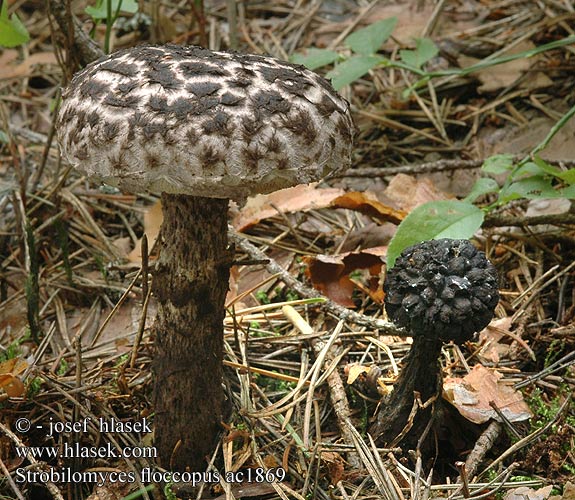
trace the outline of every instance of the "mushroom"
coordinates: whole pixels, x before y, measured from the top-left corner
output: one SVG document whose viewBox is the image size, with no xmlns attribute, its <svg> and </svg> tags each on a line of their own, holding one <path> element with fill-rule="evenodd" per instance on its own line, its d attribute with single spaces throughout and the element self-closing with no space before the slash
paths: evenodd
<svg viewBox="0 0 575 500">
<path fill-rule="evenodd" d="M 158 301 L 158 311 L 153 330 L 155 334 L 155 351 L 153 363 L 155 418 L 155 442 L 162 466 L 180 470 L 199 470 L 206 465 L 205 458 L 213 449 L 221 420 L 223 403 L 222 372 L 224 303 L 234 251 L 227 244 L 228 199 L 243 200 L 249 195 L 264 193 L 324 178 L 329 173 L 348 168 L 351 158 L 353 127 L 348 103 L 335 92 L 326 80 L 302 67 L 262 56 L 212 51 L 196 47 L 166 46 L 144 46 L 123 50 L 97 60 L 75 75 L 64 94 L 58 120 L 58 137 L 62 153 L 73 166 L 87 176 L 127 191 L 161 193 L 164 220 L 161 230 L 161 249 L 154 273 L 152 289 Z"/>
<path fill-rule="evenodd" d="M 413 343 L 392 393 L 380 408 L 370 432 L 379 442 L 394 446 L 400 443 L 407 448 L 417 445 L 428 427 L 430 413 L 424 411 L 412 416 L 416 394 L 423 403 L 441 395 L 442 376 L 439 361 L 443 344 L 452 341 L 459 345 L 471 339 L 475 333 L 487 326 L 492 318 L 499 299 L 497 271 L 487 259 L 484 253 L 476 249 L 468 240 L 438 239 L 417 244 L 404 250 L 392 268 L 388 270 L 384 285 L 386 310 L 390 319 L 413 335 Z"/>
</svg>

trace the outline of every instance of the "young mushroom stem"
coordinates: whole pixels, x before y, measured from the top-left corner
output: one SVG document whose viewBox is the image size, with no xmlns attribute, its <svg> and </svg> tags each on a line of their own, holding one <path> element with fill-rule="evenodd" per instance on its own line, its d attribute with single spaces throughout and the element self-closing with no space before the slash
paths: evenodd
<svg viewBox="0 0 575 500">
<path fill-rule="evenodd" d="M 161 248 L 153 281 L 153 291 L 158 300 L 158 314 L 153 328 L 156 338 L 153 372 L 155 380 L 154 400 L 156 416 L 155 441 L 163 466 L 175 470 L 204 470 L 207 456 L 212 452 L 220 427 L 223 400 L 222 373 L 224 303 L 228 287 L 229 269 L 233 256 L 227 242 L 227 224 L 228 200 L 163 193 L 162 198 L 163 222 L 161 230 Z"/>
</svg>

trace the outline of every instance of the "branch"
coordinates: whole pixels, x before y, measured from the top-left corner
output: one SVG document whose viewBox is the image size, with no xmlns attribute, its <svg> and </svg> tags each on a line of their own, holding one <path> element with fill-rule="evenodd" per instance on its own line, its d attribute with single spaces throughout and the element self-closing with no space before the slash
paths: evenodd
<svg viewBox="0 0 575 500">
<path fill-rule="evenodd" d="M 86 34 L 82 28 L 81 22 L 71 12 L 65 0 L 50 0 L 49 5 L 50 10 L 60 28 L 72 43 L 73 48 L 78 55 L 82 65 L 85 65 L 105 55 L 99 45 Z"/>
<path fill-rule="evenodd" d="M 368 327 L 379 330 L 386 334 L 400 336 L 407 336 L 406 332 L 396 326 L 392 323 L 357 313 L 335 303 L 322 295 L 314 289 L 300 282 L 292 276 L 276 262 L 252 244 L 244 237 L 240 235 L 233 230 L 229 230 L 229 239 L 239 248 L 246 253 L 253 259 L 261 261 L 267 261 L 266 268 L 272 274 L 277 274 L 281 280 L 290 288 L 297 292 L 301 297 L 308 298 L 322 298 L 326 300 L 322 306 L 339 319 L 343 319 L 359 325 Z"/>
</svg>

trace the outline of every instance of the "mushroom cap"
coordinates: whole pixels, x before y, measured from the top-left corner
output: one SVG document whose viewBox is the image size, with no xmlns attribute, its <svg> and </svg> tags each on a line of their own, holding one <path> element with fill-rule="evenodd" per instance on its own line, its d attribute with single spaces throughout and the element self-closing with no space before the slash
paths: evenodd
<svg viewBox="0 0 575 500">
<path fill-rule="evenodd" d="M 321 179 L 331 172 L 340 171 L 350 166 L 354 127 L 347 102 L 337 94 L 326 80 L 301 66 L 290 64 L 270 57 L 213 51 L 193 46 L 164 45 L 160 46 L 141 46 L 119 51 L 95 61 L 76 74 L 64 92 L 58 119 L 58 139 L 63 154 L 73 166 L 88 176 L 128 191 L 177 193 L 211 197 L 239 199 Z"/>
<path fill-rule="evenodd" d="M 439 239 L 420 243 L 405 249 L 395 263 L 394 267 L 388 270 L 384 285 L 386 310 L 390 318 L 398 325 L 404 327 L 413 335 L 420 335 L 446 342 L 453 341 L 459 344 L 471 339 L 474 333 L 479 331 L 489 324 L 499 299 L 497 271 L 483 253 L 475 248 L 468 240 L 448 239 Z"/>
</svg>

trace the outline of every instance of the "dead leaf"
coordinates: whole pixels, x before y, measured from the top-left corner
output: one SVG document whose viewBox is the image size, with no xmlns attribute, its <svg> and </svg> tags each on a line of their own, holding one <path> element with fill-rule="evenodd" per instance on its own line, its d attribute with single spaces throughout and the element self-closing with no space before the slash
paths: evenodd
<svg viewBox="0 0 575 500">
<path fill-rule="evenodd" d="M 436 188 L 432 181 L 428 179 L 416 179 L 415 177 L 405 174 L 396 174 L 391 180 L 384 193 L 387 197 L 393 201 L 399 209 L 409 212 L 416 207 L 430 201 L 443 200 L 450 198 L 447 194 Z"/>
<path fill-rule="evenodd" d="M 395 3 L 379 2 L 362 17 L 360 22 L 354 31 L 391 17 L 395 17 L 399 20 L 393 33 L 393 38 L 403 45 L 412 43 L 414 38 L 421 37 L 424 29 L 433 13 L 433 3 L 412 1 L 408 3 Z M 339 23 L 327 23 L 323 26 L 315 30 L 316 39 L 314 45 L 321 47 L 326 47 L 349 26 L 350 20 Z M 394 48 L 396 44 L 390 40 L 383 47 L 390 49 Z"/>
<path fill-rule="evenodd" d="M 339 453 L 335 452 L 327 451 L 321 451 L 321 458 L 327 465 L 329 476 L 330 484 L 335 485 L 341 481 L 343 477 L 344 473 L 344 466 L 345 462 Z"/>
<path fill-rule="evenodd" d="M 246 204 L 234 218 L 233 225 L 237 231 L 241 232 L 246 230 L 263 220 L 284 213 L 291 213 L 323 208 L 343 208 L 357 211 L 377 219 L 383 222 L 392 222 L 398 225 L 405 216 L 405 212 L 386 205 L 377 200 L 374 194 L 358 192 L 346 192 L 341 189 L 329 188 L 323 189 L 317 188 L 316 184 L 296 186 L 264 195 L 260 195 L 250 198 Z"/>
<path fill-rule="evenodd" d="M 565 485 L 563 489 L 563 495 L 554 495 L 549 497 L 549 500 L 575 500 L 575 484 L 571 482 L 568 481 Z"/>
<path fill-rule="evenodd" d="M 504 500 L 544 500 L 548 499 L 551 492 L 553 488 L 553 485 L 549 485 L 536 490 L 529 487 L 523 486 L 511 490 L 506 493 Z"/>
<path fill-rule="evenodd" d="M 38 65 L 57 64 L 57 60 L 55 54 L 52 52 L 38 52 L 31 55 L 19 63 L 15 63 L 18 55 L 18 52 L 14 50 L 5 50 L 0 59 L 0 80 L 4 79 L 15 78 L 26 76 L 30 76 L 33 66 Z"/>
<path fill-rule="evenodd" d="M 150 206 L 144 215 L 144 232 L 147 236 L 148 240 L 148 246 L 149 252 L 151 252 L 157 239 L 163 219 L 161 203 L 159 199 L 154 205 Z M 141 264 L 142 259 L 141 252 L 141 238 L 136 246 L 128 255 L 128 260 L 134 263 Z"/>
<path fill-rule="evenodd" d="M 395 224 L 400 224 L 407 214 L 407 213 L 401 210 L 397 210 L 382 203 L 367 193 L 359 192 L 349 192 L 339 196 L 331 202 L 330 206 L 336 208 L 343 208 L 353 210 L 374 218 L 382 222 L 391 222 Z"/>
<path fill-rule="evenodd" d="M 350 385 L 354 383 L 360 375 L 365 373 L 369 373 L 370 369 L 369 367 L 365 366 L 356 363 L 352 363 L 345 367 L 345 371 L 347 374 L 347 384 Z"/>
<path fill-rule="evenodd" d="M 503 339 L 509 339 L 504 332 L 509 332 L 512 321 L 511 317 L 494 320 L 484 329 L 479 333 L 479 340 L 482 347 L 478 354 L 480 360 L 484 360 L 488 362 L 497 363 L 503 358 L 508 357 L 510 350 L 510 345 L 500 341 Z"/>
<path fill-rule="evenodd" d="M 472 422 L 479 424 L 484 423 L 492 419 L 500 421 L 498 414 L 492 407 L 490 403 L 494 404 L 509 421 L 515 422 L 529 419 L 532 415 L 520 392 L 502 382 L 502 376 L 497 370 L 484 367 L 478 364 L 473 367 L 472 371 L 463 378 L 446 378 L 443 385 L 443 397 L 458 409 L 459 413 Z"/>
<path fill-rule="evenodd" d="M 234 219 L 232 223 L 235 229 L 239 232 L 243 232 L 263 220 L 276 216 L 280 213 L 288 213 L 323 208 L 328 207 L 333 200 L 346 193 L 341 189 L 330 188 L 326 189 L 318 189 L 316 184 L 309 184 L 307 185 L 299 185 L 294 187 L 281 190 L 268 194 L 250 197 L 247 202 Z"/>
<path fill-rule="evenodd" d="M 518 59 L 484 69 L 473 73 L 473 74 L 482 84 L 478 89 L 479 93 L 487 93 L 494 92 L 501 89 L 507 89 L 511 86 L 529 70 L 534 66 L 537 58 L 527 58 L 523 57 Z M 541 72 L 532 73 L 520 83 L 519 87 L 531 90 L 550 86 L 553 82 L 548 76 Z M 524 41 L 505 53 L 505 55 L 512 55 L 535 48 L 535 45 L 529 41 Z M 463 68 L 471 66 L 482 60 L 466 56 L 459 56 L 458 61 L 459 65 Z"/>
<path fill-rule="evenodd" d="M 20 358 L 14 358 L 0 363 L 0 388 L 4 389 L 4 390 L 9 397 L 22 397 L 25 393 L 25 386 L 18 376 L 28 368 L 28 363 Z"/>
<path fill-rule="evenodd" d="M 383 299 L 379 278 L 387 247 L 379 247 L 337 255 L 327 255 L 307 256 L 302 259 L 307 265 L 306 272 L 314 287 L 332 300 L 340 304 L 351 308 L 355 307 L 352 297 L 353 292 L 357 285 L 349 277 L 350 272 L 360 269 L 367 269 L 371 278 L 375 278 L 375 286 L 372 290 L 373 282 L 371 282 L 368 292 L 373 299 L 381 303 Z"/>
</svg>

